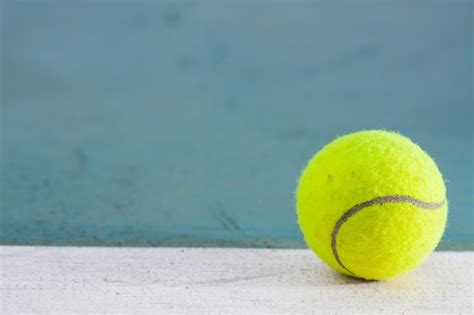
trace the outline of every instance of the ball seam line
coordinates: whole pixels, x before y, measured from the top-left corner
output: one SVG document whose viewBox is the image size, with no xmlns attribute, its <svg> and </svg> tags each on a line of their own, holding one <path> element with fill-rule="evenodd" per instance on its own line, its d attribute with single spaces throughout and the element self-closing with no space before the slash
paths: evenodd
<svg viewBox="0 0 474 315">
<path fill-rule="evenodd" d="M 338 264 L 344 269 L 352 275 L 357 276 L 357 275 L 347 268 L 342 262 L 340 258 L 339 254 L 337 250 L 337 237 L 340 230 L 343 224 L 352 216 L 365 208 L 369 207 L 373 205 L 381 205 L 387 203 L 410 203 L 418 207 L 425 209 L 435 210 L 440 208 L 444 205 L 446 201 L 444 200 L 440 202 L 433 203 L 427 202 L 405 195 L 391 195 L 387 196 L 382 196 L 376 197 L 372 199 L 355 205 L 345 212 L 338 220 L 335 225 L 331 234 L 331 247 L 335 258 Z"/>
</svg>

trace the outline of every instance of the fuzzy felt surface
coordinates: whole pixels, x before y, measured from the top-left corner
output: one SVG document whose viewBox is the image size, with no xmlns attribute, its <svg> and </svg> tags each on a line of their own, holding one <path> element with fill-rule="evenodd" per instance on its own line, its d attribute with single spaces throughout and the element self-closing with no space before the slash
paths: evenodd
<svg viewBox="0 0 474 315">
<path fill-rule="evenodd" d="M 421 264 L 437 245 L 445 229 L 447 214 L 446 188 L 441 174 L 435 162 L 417 145 L 407 138 L 397 133 L 378 130 L 371 130 L 358 132 L 341 137 L 328 144 L 312 158 L 302 173 L 297 190 L 297 210 L 300 227 L 310 248 L 324 261 L 336 270 L 349 275 L 371 280 L 387 279 L 406 272 Z M 347 212 L 355 207 L 357 211 Z M 380 201 L 370 203 L 370 200 Z"/>
</svg>

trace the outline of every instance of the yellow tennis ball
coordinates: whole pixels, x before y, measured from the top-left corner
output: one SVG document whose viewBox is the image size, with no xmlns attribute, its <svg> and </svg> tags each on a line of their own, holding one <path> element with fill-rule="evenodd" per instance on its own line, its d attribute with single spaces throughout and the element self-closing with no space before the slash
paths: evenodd
<svg viewBox="0 0 474 315">
<path fill-rule="evenodd" d="M 445 228 L 447 216 L 446 188 L 441 174 L 435 162 L 417 145 L 407 138 L 397 133 L 378 130 L 358 132 L 343 136 L 328 144 L 312 158 L 302 173 L 297 190 L 297 210 L 300 226 L 309 247 L 324 261 L 339 272 L 355 277 L 371 280 L 387 279 L 406 272 L 422 263 L 429 254 L 434 250 L 441 238 Z"/>
</svg>

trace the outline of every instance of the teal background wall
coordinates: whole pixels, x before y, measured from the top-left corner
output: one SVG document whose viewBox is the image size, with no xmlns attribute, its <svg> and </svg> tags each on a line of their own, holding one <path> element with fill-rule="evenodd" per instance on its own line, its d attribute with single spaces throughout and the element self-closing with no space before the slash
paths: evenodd
<svg viewBox="0 0 474 315">
<path fill-rule="evenodd" d="M 379 128 L 401 131 L 427 150 L 436 160 L 447 181 L 451 217 L 440 249 L 472 249 L 474 244 L 473 219 L 473 6 L 471 1 L 277 1 L 195 1 L 174 3 L 167 1 L 1 1 L 1 165 L 0 244 L 72 245 L 304 247 L 294 211 L 294 192 L 299 172 L 308 160 L 321 146 L 339 135 L 360 129 Z"/>
</svg>

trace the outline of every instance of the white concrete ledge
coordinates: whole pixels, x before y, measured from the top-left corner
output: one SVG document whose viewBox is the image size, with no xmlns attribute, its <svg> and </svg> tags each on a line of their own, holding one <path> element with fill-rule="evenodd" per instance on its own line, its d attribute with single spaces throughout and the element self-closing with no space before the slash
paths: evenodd
<svg viewBox="0 0 474 315">
<path fill-rule="evenodd" d="M 1 314 L 26 313 L 187 313 L 334 313 L 357 312 L 388 313 L 412 312 L 443 313 L 473 313 L 473 252 L 435 252 L 424 265 L 409 274 L 384 282 L 364 282 L 339 275 L 327 267 L 308 250 L 233 249 L 161 248 L 114 248 L 30 247 L 2 246 L 0 250 L 1 267 L 0 278 Z"/>
</svg>

